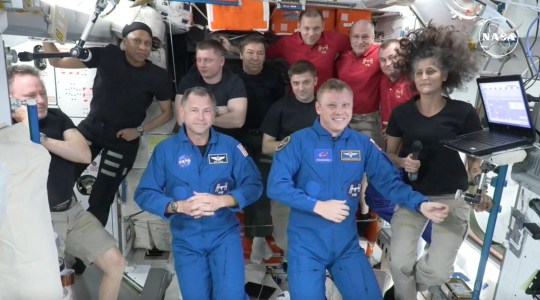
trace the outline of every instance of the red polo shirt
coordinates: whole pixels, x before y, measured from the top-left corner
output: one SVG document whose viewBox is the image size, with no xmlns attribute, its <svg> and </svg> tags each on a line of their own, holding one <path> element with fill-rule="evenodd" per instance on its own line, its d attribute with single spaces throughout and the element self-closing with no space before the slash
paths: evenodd
<svg viewBox="0 0 540 300">
<path fill-rule="evenodd" d="M 414 84 L 406 79 L 393 82 L 388 77 L 383 75 L 380 82 L 380 92 L 381 98 L 380 107 L 381 115 L 382 127 L 385 128 L 390 117 L 392 110 L 400 104 L 406 102 L 416 94 L 413 90 L 411 85 Z"/>
<path fill-rule="evenodd" d="M 375 112 L 379 110 L 380 98 L 379 83 L 383 75 L 381 71 L 378 56 L 379 45 L 374 44 L 362 55 L 357 57 L 352 50 L 346 52 L 341 55 L 336 63 L 337 73 L 338 78 L 350 85 L 353 91 L 354 102 L 353 109 L 353 114 L 365 114 Z"/>
<path fill-rule="evenodd" d="M 304 43 L 299 32 L 294 33 L 293 35 L 281 37 L 278 41 L 270 45 L 267 50 L 267 55 L 269 59 L 278 58 L 284 58 L 290 66 L 291 65 L 301 60 L 306 60 L 312 63 L 315 67 L 317 72 L 318 82 L 315 91 L 322 84 L 329 79 L 334 77 L 334 61 L 338 54 L 350 49 L 350 44 L 349 37 L 337 32 L 323 31 L 319 40 L 315 45 L 309 46 Z"/>
</svg>

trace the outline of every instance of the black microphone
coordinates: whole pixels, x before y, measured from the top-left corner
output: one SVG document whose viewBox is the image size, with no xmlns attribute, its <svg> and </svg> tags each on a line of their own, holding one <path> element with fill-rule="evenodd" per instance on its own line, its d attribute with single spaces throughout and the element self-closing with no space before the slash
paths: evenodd
<svg viewBox="0 0 540 300">
<path fill-rule="evenodd" d="M 419 155 L 422 150 L 422 145 L 421 141 L 417 140 L 415 140 L 412 144 L 411 148 L 412 156 L 413 159 L 418 160 Z M 408 173 L 409 181 L 411 181 L 412 182 L 417 180 L 418 176 L 418 171 L 413 173 Z"/>
</svg>

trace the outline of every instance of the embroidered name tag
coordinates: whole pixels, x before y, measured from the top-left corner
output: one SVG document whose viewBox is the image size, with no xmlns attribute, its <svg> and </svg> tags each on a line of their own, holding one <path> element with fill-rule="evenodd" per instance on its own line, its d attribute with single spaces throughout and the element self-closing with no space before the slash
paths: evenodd
<svg viewBox="0 0 540 300">
<path fill-rule="evenodd" d="M 209 164 L 224 164 L 228 163 L 228 158 L 227 154 L 211 154 L 208 156 L 209 162 Z"/>
<path fill-rule="evenodd" d="M 341 161 L 352 162 L 356 162 L 361 161 L 360 150 L 341 150 Z"/>
</svg>

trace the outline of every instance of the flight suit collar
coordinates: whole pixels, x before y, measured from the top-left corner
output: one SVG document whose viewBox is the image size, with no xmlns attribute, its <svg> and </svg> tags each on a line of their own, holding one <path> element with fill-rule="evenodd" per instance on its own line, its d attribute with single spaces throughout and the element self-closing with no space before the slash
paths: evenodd
<svg viewBox="0 0 540 300">
<path fill-rule="evenodd" d="M 321 136 L 328 136 L 332 138 L 333 138 L 331 134 L 326 129 L 321 126 L 319 117 L 316 117 L 318 118 L 314 121 L 313 128 L 318 135 Z M 351 128 L 347 127 L 346 127 L 339 136 L 338 136 L 334 139 L 346 139 L 349 137 Z"/>
</svg>

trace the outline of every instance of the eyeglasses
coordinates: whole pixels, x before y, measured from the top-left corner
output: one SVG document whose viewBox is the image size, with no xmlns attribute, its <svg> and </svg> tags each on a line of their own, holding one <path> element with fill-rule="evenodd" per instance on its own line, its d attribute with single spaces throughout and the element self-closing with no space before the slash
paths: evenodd
<svg viewBox="0 0 540 300">
<path fill-rule="evenodd" d="M 351 39 L 359 40 L 360 39 L 365 41 L 371 39 L 372 35 L 364 34 L 362 35 L 353 35 L 352 34 Z"/>
<path fill-rule="evenodd" d="M 145 40 L 144 42 L 143 40 L 136 38 L 128 38 L 134 45 L 139 46 L 143 45 L 147 48 L 151 48 L 153 44 L 152 41 Z"/>
</svg>

